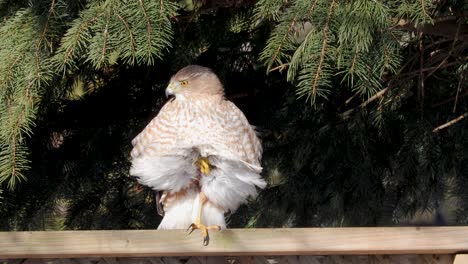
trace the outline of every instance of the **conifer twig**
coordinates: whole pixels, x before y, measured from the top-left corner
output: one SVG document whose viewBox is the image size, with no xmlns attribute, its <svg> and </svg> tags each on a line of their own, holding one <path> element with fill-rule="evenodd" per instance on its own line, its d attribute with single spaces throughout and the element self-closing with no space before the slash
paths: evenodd
<svg viewBox="0 0 468 264">
<path fill-rule="evenodd" d="M 280 72 L 286 68 L 291 64 L 289 63 L 286 63 L 282 64 L 276 67 L 271 69 L 270 71 L 269 69 L 269 72 L 273 72 L 274 71 L 279 70 Z"/>
<path fill-rule="evenodd" d="M 357 44 L 355 47 L 354 45 L 353 52 L 352 64 L 351 65 L 350 72 L 354 72 L 355 67 L 357 59 L 358 52 L 357 48 Z"/>
<path fill-rule="evenodd" d="M 151 35 L 151 25 L 145 8 L 142 1 L 143 0 L 139 0 L 139 2 L 143 12 L 146 24 L 147 31 L 148 35 L 148 47 L 150 51 L 151 49 L 151 42 L 152 44 Z"/>
<path fill-rule="evenodd" d="M 349 104 L 358 94 L 356 92 L 355 94 L 348 98 L 345 102 L 345 106 Z"/>
<path fill-rule="evenodd" d="M 317 83 L 320 76 L 321 70 L 323 63 L 324 60 L 327 43 L 327 35 L 330 21 L 333 11 L 334 6 L 336 1 L 332 0 L 329 10 L 326 23 L 323 30 L 323 38 L 322 47 L 319 64 L 318 63 L 317 71 L 315 75 L 311 94 L 313 96 L 315 96 L 317 87 Z"/>
<path fill-rule="evenodd" d="M 464 61 L 468 60 L 468 56 L 466 56 L 459 59 L 459 60 L 448 63 L 446 63 L 440 66 L 436 66 L 432 67 L 424 68 L 421 70 L 424 72 L 430 71 L 436 69 L 436 70 L 445 68 L 459 64 Z M 418 70 L 401 74 L 400 77 L 411 77 L 420 73 L 420 72 L 419 68 Z M 427 79 L 427 74 L 426 77 Z"/>
<path fill-rule="evenodd" d="M 280 51 L 282 46 L 288 35 L 291 31 L 294 26 L 296 21 L 298 17 L 298 15 L 296 15 L 292 20 L 289 26 L 287 31 L 284 35 L 275 52 L 269 64 L 270 66 L 273 64 L 277 57 Z M 314 2 L 309 9 L 307 15 L 307 17 L 310 16 L 310 15 L 314 9 L 318 1 L 319 0 L 315 0 Z M 282 68 L 275 67 L 275 68 L 270 70 L 269 72 L 274 71 L 272 70 L 281 69 L 282 71 Z"/>
<path fill-rule="evenodd" d="M 360 105 L 358 106 L 362 108 L 363 108 L 367 106 L 367 105 L 375 100 L 380 97 L 388 91 L 389 87 L 382 89 Z"/>
<path fill-rule="evenodd" d="M 455 100 L 457 98 L 455 97 L 451 97 L 449 98 L 436 103 L 432 104 L 432 108 L 440 106 L 451 102 Z M 468 96 L 468 91 L 464 92 L 463 94 L 459 95 L 458 96 L 459 99 L 463 97 L 464 97 Z"/>
<path fill-rule="evenodd" d="M 135 57 L 136 53 L 135 43 L 133 35 L 133 33 L 130 28 L 128 24 L 123 17 L 119 14 L 117 14 L 117 16 L 122 22 L 124 26 L 128 32 L 130 37 L 131 48 L 132 52 L 132 56 Z"/>
<path fill-rule="evenodd" d="M 427 13 L 425 9 L 425 5 L 424 0 L 421 0 L 421 4 L 422 10 L 425 16 L 430 18 L 430 17 Z"/>
<path fill-rule="evenodd" d="M 82 33 L 87 26 L 99 18 L 102 14 L 100 14 L 90 19 L 81 25 L 79 29 L 75 34 L 74 39 L 74 43 L 76 43 L 81 36 Z M 72 54 L 74 51 L 74 47 L 69 47 L 66 51 L 65 57 L 63 61 L 63 64 L 66 65 L 69 58 Z"/>
<path fill-rule="evenodd" d="M 48 28 L 49 22 L 53 12 L 54 12 L 55 2 L 55 0 L 52 0 L 51 4 L 43 30 L 41 36 L 36 43 L 35 57 L 36 65 L 36 71 L 38 79 L 40 79 L 40 69 L 39 54 L 39 50 L 43 40 L 45 37 L 46 32 Z"/>
<path fill-rule="evenodd" d="M 457 118 L 450 120 L 450 121 L 443 124 L 433 129 L 432 132 L 436 133 L 437 132 L 454 124 L 460 121 L 466 117 L 468 116 L 468 112 L 467 112 L 462 115 L 457 117 Z"/>
<path fill-rule="evenodd" d="M 443 64 L 447 62 L 449 58 L 452 54 L 454 50 L 456 42 L 458 42 L 459 34 L 461 28 L 462 20 L 461 18 L 458 24 L 454 39 L 452 43 L 451 47 L 446 57 L 441 61 L 439 65 L 435 67 L 432 71 L 427 74 L 425 78 L 427 79 L 429 77 L 440 68 Z"/>
<path fill-rule="evenodd" d="M 163 16 L 163 7 L 164 5 L 163 0 L 160 0 L 160 18 L 164 17 Z"/>
<path fill-rule="evenodd" d="M 108 14 L 105 28 L 103 34 L 103 45 L 101 55 L 101 60 L 103 61 L 105 58 L 107 42 L 108 32 L 109 19 L 109 15 Z"/>
<path fill-rule="evenodd" d="M 22 120 L 25 119 L 26 111 L 26 107 L 24 104 L 20 114 L 20 115 L 16 121 L 15 128 L 10 138 L 9 138 L 12 150 L 11 156 L 12 154 L 11 167 L 11 179 L 13 179 L 17 177 L 17 172 L 16 168 L 17 164 L 17 139 L 18 133 L 20 129 Z M 26 97 L 31 100 L 30 92 L 30 88 L 32 84 L 30 79 L 28 83 L 26 90 Z"/>
<path fill-rule="evenodd" d="M 424 104 L 425 90 L 424 92 L 425 85 L 424 80 L 425 82 L 424 72 L 423 74 L 424 56 L 424 45 L 422 40 L 424 32 L 421 32 L 420 35 L 419 49 L 420 51 L 420 63 L 419 67 L 418 84 L 418 97 L 420 108 L 421 114 L 423 109 Z"/>
<path fill-rule="evenodd" d="M 367 100 L 359 105 L 358 107 L 354 108 L 352 108 L 342 113 L 342 115 L 348 115 L 355 111 L 358 108 L 363 108 L 367 106 L 369 104 L 377 99 L 382 97 L 392 86 L 392 84 L 388 84 L 390 85 L 381 90 L 375 94 Z M 358 94 L 356 93 L 345 101 L 345 105 L 349 104 Z M 397 74 L 397 75 L 401 72 L 404 67 L 402 67 Z"/>
<path fill-rule="evenodd" d="M 272 65 L 276 59 L 280 51 L 283 44 L 287 37 L 287 36 L 290 32 L 294 26 L 295 22 L 297 18 L 297 14 L 292 20 L 289 27 L 288 28 L 287 32 L 285 33 L 276 50 L 271 60 L 270 61 L 269 65 Z"/>
<path fill-rule="evenodd" d="M 451 112 L 455 113 L 456 111 L 457 104 L 458 102 L 459 94 L 461 90 L 461 85 L 464 79 L 464 75 L 463 72 L 461 72 L 459 81 L 457 86 L 457 90 L 455 98 L 454 106 L 453 107 L 453 111 Z"/>
<path fill-rule="evenodd" d="M 23 50 L 20 55 L 18 55 L 14 61 L 7 67 L 9 69 L 6 71 L 5 78 L 3 78 L 3 82 L 5 83 L 10 78 L 10 74 L 14 73 L 13 72 L 13 69 L 17 63 L 17 62 L 21 60 L 26 52 Z"/>
</svg>

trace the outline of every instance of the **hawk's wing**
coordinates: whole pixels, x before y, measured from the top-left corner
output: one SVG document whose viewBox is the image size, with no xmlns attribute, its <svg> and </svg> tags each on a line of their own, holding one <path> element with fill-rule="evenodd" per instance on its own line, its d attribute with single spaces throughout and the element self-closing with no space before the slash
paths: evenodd
<svg viewBox="0 0 468 264">
<path fill-rule="evenodd" d="M 209 175 L 202 177 L 201 182 L 202 190 L 210 201 L 232 211 L 236 210 L 241 203 L 244 203 L 249 196 L 256 196 L 257 192 L 256 187 L 265 188 L 266 182 L 259 176 L 262 170 L 260 163 L 262 152 L 261 144 L 253 128 L 249 123 L 244 114 L 232 103 L 228 101 L 224 101 L 220 107 L 224 109 L 218 118 L 224 118 L 224 122 L 225 126 L 223 130 L 225 145 L 233 155 L 217 155 L 208 158 L 213 167 Z"/>
<path fill-rule="evenodd" d="M 157 116 L 151 120 L 141 133 L 138 134 L 132 141 L 133 148 L 131 152 L 131 156 L 133 159 L 144 156 L 153 156 L 158 155 L 171 148 L 171 145 L 175 144 L 176 135 L 174 133 L 177 129 L 174 125 L 174 119 L 177 118 L 177 106 L 169 101 L 160 110 Z"/>
<path fill-rule="evenodd" d="M 230 148 L 236 151 L 240 159 L 250 164 L 255 166 L 260 167 L 260 163 L 262 154 L 262 147 L 260 142 L 253 127 L 249 123 L 247 119 L 243 113 L 236 105 L 229 101 L 224 101 L 228 120 L 226 128 L 226 132 L 231 142 Z"/>
</svg>

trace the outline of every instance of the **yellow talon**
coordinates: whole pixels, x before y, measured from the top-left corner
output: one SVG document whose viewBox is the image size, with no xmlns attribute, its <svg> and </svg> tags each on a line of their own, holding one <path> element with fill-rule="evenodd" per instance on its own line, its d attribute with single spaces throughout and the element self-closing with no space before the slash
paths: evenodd
<svg viewBox="0 0 468 264">
<path fill-rule="evenodd" d="M 207 246 L 209 242 L 209 235 L 208 230 L 215 230 L 220 231 L 221 227 L 217 225 L 209 226 L 207 226 L 201 223 L 201 217 L 203 205 L 208 201 L 208 199 L 204 193 L 200 191 L 199 198 L 199 205 L 197 209 L 197 216 L 194 223 L 193 223 L 189 226 L 187 230 L 189 234 L 193 232 L 195 229 L 199 229 L 202 231 L 203 241 L 203 246 Z"/>
<path fill-rule="evenodd" d="M 200 157 L 195 163 L 195 165 L 199 167 L 201 173 L 206 175 L 210 173 L 210 166 L 208 158 L 204 157 Z"/>
<path fill-rule="evenodd" d="M 209 244 L 209 235 L 208 230 L 213 230 L 220 231 L 221 229 L 221 227 L 217 225 L 210 226 L 206 226 L 200 223 L 193 223 L 188 227 L 187 231 L 190 235 L 195 229 L 199 229 L 202 231 L 203 241 L 203 245 L 206 246 Z"/>
</svg>

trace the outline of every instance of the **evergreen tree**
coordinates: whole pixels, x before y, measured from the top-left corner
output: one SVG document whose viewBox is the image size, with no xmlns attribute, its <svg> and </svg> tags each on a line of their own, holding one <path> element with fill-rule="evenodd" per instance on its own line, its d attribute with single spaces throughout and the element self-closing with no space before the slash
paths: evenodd
<svg viewBox="0 0 468 264">
<path fill-rule="evenodd" d="M 261 0 L 175 1 L 163 0 L 16 1 L 2 0 L 0 4 L 0 156 L 0 225 L 3 230 L 133 228 L 155 228 L 158 224 L 153 191 L 140 186 L 128 174 L 130 141 L 158 111 L 164 103 L 163 92 L 172 73 L 191 62 L 214 68 L 225 85 L 227 97 L 240 106 L 260 132 L 265 150 L 263 166 L 269 185 L 249 206 L 242 207 L 231 217 L 231 226 L 311 226 L 388 225 L 406 223 L 428 212 L 437 215 L 437 223 L 468 223 L 468 136 L 464 119 L 468 114 L 467 94 L 468 40 L 467 3 L 463 1 L 369 0 Z"/>
</svg>

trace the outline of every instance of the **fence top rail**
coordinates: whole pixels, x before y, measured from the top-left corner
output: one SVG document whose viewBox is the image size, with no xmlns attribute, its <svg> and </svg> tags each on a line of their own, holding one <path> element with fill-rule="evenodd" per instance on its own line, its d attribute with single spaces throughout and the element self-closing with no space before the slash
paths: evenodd
<svg viewBox="0 0 468 264">
<path fill-rule="evenodd" d="M 103 257 L 193 256 L 286 255 L 354 255 L 397 254 L 452 254 L 468 252 L 468 227 L 373 227 L 369 228 L 292 228 L 270 229 L 230 229 L 219 232 L 210 231 L 210 242 L 208 246 L 203 246 L 201 234 L 198 229 L 190 235 L 181 230 L 113 230 L 91 231 L 59 231 L 11 232 L 0 232 L 0 259 L 23 258 L 60 258 Z"/>
</svg>

